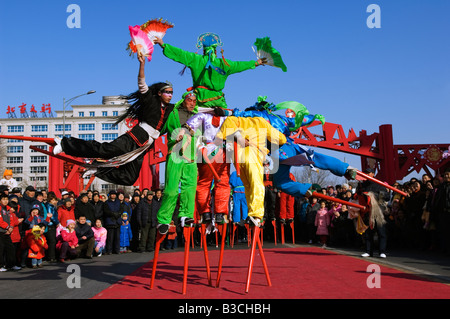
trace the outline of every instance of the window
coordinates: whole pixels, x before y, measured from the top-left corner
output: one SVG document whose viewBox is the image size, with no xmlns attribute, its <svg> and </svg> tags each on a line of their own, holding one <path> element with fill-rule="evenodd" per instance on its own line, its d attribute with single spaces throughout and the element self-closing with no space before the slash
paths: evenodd
<svg viewBox="0 0 450 319">
<path fill-rule="evenodd" d="M 118 134 L 116 133 L 103 133 L 102 136 L 102 140 L 105 141 L 110 141 L 114 140 L 118 138 Z"/>
<path fill-rule="evenodd" d="M 81 139 L 86 140 L 94 140 L 95 138 L 95 134 L 80 134 L 77 136 Z"/>
<path fill-rule="evenodd" d="M 15 157 L 7 157 L 7 164 L 23 163 L 23 158 L 22 156 L 19 156 Z"/>
<path fill-rule="evenodd" d="M 113 124 L 114 123 L 102 123 L 102 130 L 118 130 L 118 126 Z"/>
<path fill-rule="evenodd" d="M 8 126 L 8 133 L 23 132 L 24 132 L 24 125 L 10 125 L 12 126 Z"/>
<path fill-rule="evenodd" d="M 7 153 L 23 153 L 23 146 L 7 146 Z"/>
<path fill-rule="evenodd" d="M 64 130 L 64 125 L 62 124 L 56 124 L 55 127 L 55 131 L 58 132 L 63 132 Z M 65 124 L 65 131 L 70 131 L 71 129 L 71 124 Z"/>
<path fill-rule="evenodd" d="M 90 117 L 95 117 L 95 111 L 90 111 L 89 114 Z"/>
<path fill-rule="evenodd" d="M 31 163 L 47 163 L 47 156 L 31 156 Z"/>
<path fill-rule="evenodd" d="M 118 116 L 118 111 L 113 111 L 113 116 Z"/>
<path fill-rule="evenodd" d="M 105 111 L 102 111 L 102 116 L 104 117 L 108 116 L 107 113 L 109 112 Z"/>
<path fill-rule="evenodd" d="M 9 139 L 6 141 L 9 143 L 22 143 L 25 141 L 21 140 Z"/>
<path fill-rule="evenodd" d="M 79 124 L 78 129 L 80 131 L 90 131 L 95 130 L 95 124 L 93 123 L 89 123 L 91 124 Z"/>
<path fill-rule="evenodd" d="M 30 173 L 47 173 L 47 167 L 45 166 L 31 166 L 30 169 Z"/>
<path fill-rule="evenodd" d="M 31 127 L 31 131 L 34 132 L 47 132 L 48 130 L 48 125 L 32 125 Z"/>
<path fill-rule="evenodd" d="M 7 169 L 12 170 L 12 171 L 14 175 L 17 174 L 22 174 L 23 172 L 23 167 L 7 167 Z M 17 178 L 15 177 L 14 177 L 15 179 Z"/>
<path fill-rule="evenodd" d="M 30 181 L 40 181 L 45 182 L 47 181 L 47 177 L 45 176 L 38 176 L 36 177 L 32 176 L 31 178 L 30 176 Z"/>
<path fill-rule="evenodd" d="M 58 137 L 62 139 L 63 138 L 63 134 L 57 134 L 56 137 Z M 65 134 L 64 137 L 70 138 L 71 136 L 71 134 Z"/>
</svg>

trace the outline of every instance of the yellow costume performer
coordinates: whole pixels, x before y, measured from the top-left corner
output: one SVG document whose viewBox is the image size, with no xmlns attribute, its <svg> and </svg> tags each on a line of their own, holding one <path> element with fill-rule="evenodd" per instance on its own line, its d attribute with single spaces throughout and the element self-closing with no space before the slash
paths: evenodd
<svg viewBox="0 0 450 319">
<path fill-rule="evenodd" d="M 261 221 L 264 216 L 264 200 L 265 190 L 263 178 L 263 163 L 268 152 L 266 148 L 266 140 L 268 140 L 273 144 L 283 145 L 286 141 L 286 137 L 279 131 L 272 127 L 268 121 L 260 117 L 249 118 L 231 116 L 226 119 L 217 135 L 217 143 L 235 136 L 242 147 L 238 147 L 238 163 L 240 172 L 240 176 L 245 188 L 245 193 L 248 206 L 248 216 Z"/>
</svg>

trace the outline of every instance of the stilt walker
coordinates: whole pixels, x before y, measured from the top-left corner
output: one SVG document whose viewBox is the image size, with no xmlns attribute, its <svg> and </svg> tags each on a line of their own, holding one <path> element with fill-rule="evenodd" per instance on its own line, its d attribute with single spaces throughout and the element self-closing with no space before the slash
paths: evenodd
<svg viewBox="0 0 450 319">
<path fill-rule="evenodd" d="M 263 162 L 268 151 L 266 148 L 266 139 L 272 143 L 282 145 L 286 142 L 286 137 L 280 132 L 271 126 L 268 121 L 262 118 L 240 118 L 232 116 L 226 119 L 217 135 L 216 144 L 222 141 L 236 138 L 237 142 L 240 145 L 237 164 L 240 170 L 240 176 L 244 185 L 246 198 L 248 205 L 248 221 L 252 225 L 253 231 L 252 246 L 250 256 L 246 287 L 245 291 L 248 292 L 252 273 L 256 245 L 258 245 L 266 276 L 269 286 L 271 285 L 270 279 L 259 236 L 260 225 L 264 215 L 264 199 Z"/>
<path fill-rule="evenodd" d="M 63 152 L 67 155 L 89 159 L 92 159 L 92 163 L 82 165 L 88 169 L 84 176 L 93 175 L 108 182 L 121 185 L 133 185 L 139 176 L 144 157 L 154 141 L 160 136 L 160 132 L 174 106 L 170 103 L 173 95 L 173 86 L 168 82 L 159 82 L 147 87 L 145 79 L 145 60 L 151 61 L 153 50 L 153 38 L 148 38 L 147 33 L 158 27 L 161 31 L 157 33 L 159 37 L 163 37 L 166 30 L 173 26 L 161 20 L 147 21 L 145 33 L 141 26 L 129 27 L 132 40 L 129 45 L 133 48 L 131 54 L 136 53 L 139 61 L 138 86 L 139 90 L 127 96 L 123 96 L 124 102 L 128 102 L 129 106 L 125 113 L 117 118 L 115 125 L 128 118 L 137 120 L 137 124 L 130 130 L 113 141 L 103 143 L 93 140 L 88 141 L 73 137 L 55 138 L 56 145 L 52 152 L 56 155 Z"/>
<path fill-rule="evenodd" d="M 216 135 L 223 123 L 225 118 L 205 112 L 199 113 L 188 119 L 184 127 L 193 137 L 194 132 L 200 131 L 202 135 L 202 140 L 198 142 L 201 161 L 199 160 L 197 165 L 198 169 L 198 178 L 196 194 L 196 209 L 200 217 L 202 225 L 201 229 L 202 243 L 206 243 L 206 235 L 211 232 L 212 221 L 214 217 L 214 224 L 218 231 L 222 237 L 216 286 L 219 284 L 220 280 L 228 219 L 228 207 L 230 192 L 229 178 L 230 170 L 230 162 L 226 158 L 226 152 L 224 144 L 218 146 L 213 143 Z M 210 190 L 214 181 L 214 197 L 211 204 Z M 207 244 L 203 245 L 205 259 L 207 255 Z M 215 209 L 212 210 L 212 204 Z M 216 239 L 218 237 L 216 232 Z"/>
<path fill-rule="evenodd" d="M 183 286 L 183 295 L 186 291 L 187 277 L 190 237 L 191 239 L 191 227 L 194 222 L 195 194 L 197 183 L 197 166 L 195 161 L 196 153 L 194 139 L 189 136 L 183 136 L 180 132 L 181 126 L 192 116 L 197 112 L 195 94 L 191 93 L 185 93 L 182 100 L 177 102 L 164 127 L 162 133 L 167 133 L 168 155 L 166 160 L 165 183 L 164 196 L 163 194 L 162 203 L 157 215 L 158 225 L 158 237 L 155 249 L 151 287 L 153 286 L 153 281 L 157 263 L 157 259 L 160 247 L 163 237 L 167 234 L 174 210 L 180 195 L 179 222 L 183 228 L 183 232 L 185 239 L 185 252 Z"/>
</svg>

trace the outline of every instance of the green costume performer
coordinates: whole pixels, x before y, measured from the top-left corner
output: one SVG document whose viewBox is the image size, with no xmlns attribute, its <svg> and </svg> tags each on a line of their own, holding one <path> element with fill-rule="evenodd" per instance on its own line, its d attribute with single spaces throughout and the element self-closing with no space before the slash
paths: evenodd
<svg viewBox="0 0 450 319">
<path fill-rule="evenodd" d="M 195 139 L 188 136 L 183 136 L 183 139 L 179 142 L 178 133 L 187 120 L 197 112 L 198 108 L 196 105 L 196 96 L 192 92 L 183 94 L 183 99 L 176 104 L 161 132 L 161 135 L 167 133 L 168 154 L 166 159 L 165 180 L 165 187 L 161 205 L 157 215 L 158 225 L 158 231 L 162 234 L 167 233 L 177 202 L 179 195 L 180 199 L 179 217 L 183 226 L 194 221 L 193 216 L 195 208 L 195 198 L 197 183 L 197 171 Z"/>
<path fill-rule="evenodd" d="M 198 37 L 197 46 L 199 49 L 203 48 L 203 55 L 186 51 L 165 43 L 161 39 L 157 38 L 155 42 L 159 44 L 163 49 L 164 55 L 169 58 L 184 65 L 191 70 L 193 82 L 193 87 L 188 89 L 189 91 L 193 90 L 197 97 L 197 105 L 203 107 L 216 107 L 227 108 L 224 93 L 221 91 L 225 88 L 225 83 L 229 75 L 256 68 L 255 67 L 266 63 L 266 59 L 262 59 L 246 61 L 231 61 L 223 57 L 223 53 L 221 59 L 216 56 L 216 48 L 223 45 L 218 35 L 211 33 L 204 33 Z"/>
</svg>

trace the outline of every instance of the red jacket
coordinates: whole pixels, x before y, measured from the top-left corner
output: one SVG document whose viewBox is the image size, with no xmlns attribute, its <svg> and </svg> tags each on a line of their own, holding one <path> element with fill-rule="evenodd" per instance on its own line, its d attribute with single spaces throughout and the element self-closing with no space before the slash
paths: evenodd
<svg viewBox="0 0 450 319">
<path fill-rule="evenodd" d="M 21 240 L 19 231 L 18 227 L 19 223 L 19 220 L 15 213 L 13 212 L 9 206 L 6 206 L 5 208 L 0 215 L 0 228 L 6 229 L 6 231 L 9 227 L 13 227 L 13 231 L 10 235 L 11 239 L 13 243 L 18 242 Z M 6 214 L 9 216 L 9 225 L 8 222 L 4 220 L 2 214 Z"/>
<path fill-rule="evenodd" d="M 61 205 L 58 209 L 57 211 L 58 213 L 58 218 L 62 226 L 65 227 L 67 226 L 67 220 L 75 220 L 74 209 L 74 208 L 72 205 L 69 210 L 65 205 Z"/>
<path fill-rule="evenodd" d="M 75 231 L 71 232 L 69 232 L 65 229 L 62 230 L 57 243 L 56 246 L 57 249 L 60 249 L 63 242 L 68 242 L 69 246 L 74 246 L 75 248 L 78 244 L 78 239 Z"/>
<path fill-rule="evenodd" d="M 48 247 L 47 241 L 44 235 L 39 236 L 41 237 L 36 238 L 34 234 L 32 232 L 28 232 L 26 236 L 26 241 L 28 245 L 29 248 L 28 253 L 28 257 L 34 259 L 41 259 L 46 256 L 45 255 L 45 250 L 49 248 Z"/>
</svg>

